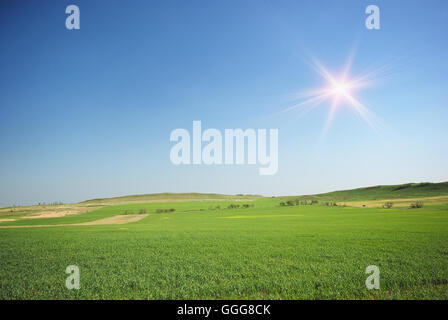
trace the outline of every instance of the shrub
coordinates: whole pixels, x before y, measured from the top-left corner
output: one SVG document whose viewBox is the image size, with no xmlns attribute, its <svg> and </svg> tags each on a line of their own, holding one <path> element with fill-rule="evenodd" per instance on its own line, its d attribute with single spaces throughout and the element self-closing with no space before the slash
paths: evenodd
<svg viewBox="0 0 448 320">
<path fill-rule="evenodd" d="M 243 208 L 248 208 L 251 206 L 248 204 L 243 204 Z"/>
<path fill-rule="evenodd" d="M 176 210 L 173 208 L 169 208 L 171 209 L 156 209 L 156 213 L 164 213 L 173 212 Z"/>
<path fill-rule="evenodd" d="M 291 200 L 289 200 L 285 203 L 289 206 L 294 206 L 295 205 L 295 201 Z"/>
<path fill-rule="evenodd" d="M 139 210 L 139 214 L 146 214 L 147 212 L 148 211 L 144 208 L 143 208 Z"/>
<path fill-rule="evenodd" d="M 410 208 L 422 208 L 423 206 L 423 202 L 419 201 L 415 201 L 417 202 L 411 203 Z"/>
<path fill-rule="evenodd" d="M 393 207 L 393 203 L 391 202 L 386 202 L 383 204 L 383 208 L 389 209 Z"/>
<path fill-rule="evenodd" d="M 280 202 L 280 206 L 285 206 L 285 202 Z"/>
<path fill-rule="evenodd" d="M 328 202 L 328 201 L 323 203 L 325 204 L 323 205 L 328 206 L 337 206 L 337 203 L 335 202 L 330 202 L 332 201 Z"/>
</svg>

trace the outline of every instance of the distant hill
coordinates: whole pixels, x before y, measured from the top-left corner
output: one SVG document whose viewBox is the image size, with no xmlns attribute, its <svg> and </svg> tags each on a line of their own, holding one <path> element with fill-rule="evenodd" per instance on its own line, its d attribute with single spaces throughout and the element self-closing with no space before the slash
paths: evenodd
<svg viewBox="0 0 448 320">
<path fill-rule="evenodd" d="M 430 197 L 448 195 L 448 182 L 443 182 L 441 183 L 412 183 L 397 185 L 382 185 L 356 189 L 330 192 L 328 193 L 311 195 L 302 197 L 313 199 L 322 200 L 345 201 L 374 200 L 389 199 Z"/>
<path fill-rule="evenodd" d="M 97 205 L 112 205 L 132 203 L 164 202 L 181 201 L 220 201 L 228 200 L 241 201 L 254 200 L 263 197 L 258 195 L 230 195 L 207 193 L 156 193 L 152 194 L 133 195 L 108 198 L 102 198 L 89 200 L 81 202 L 79 204 L 96 206 Z"/>
<path fill-rule="evenodd" d="M 448 196 L 448 181 L 441 183 L 412 183 L 397 185 L 382 185 L 355 189 L 330 192 L 321 194 L 307 195 L 299 196 L 300 198 L 321 200 L 324 201 L 366 201 L 371 200 L 416 198 L 440 196 Z M 259 195 L 229 195 L 209 193 L 156 193 L 154 194 L 149 194 L 122 196 L 118 197 L 94 199 L 85 201 L 78 203 L 87 206 L 102 206 L 135 203 L 164 202 L 187 201 L 222 201 L 226 200 L 233 201 L 246 201 L 259 199 L 264 197 Z M 279 199 L 286 198 L 292 198 L 291 197 L 276 197 Z"/>
</svg>

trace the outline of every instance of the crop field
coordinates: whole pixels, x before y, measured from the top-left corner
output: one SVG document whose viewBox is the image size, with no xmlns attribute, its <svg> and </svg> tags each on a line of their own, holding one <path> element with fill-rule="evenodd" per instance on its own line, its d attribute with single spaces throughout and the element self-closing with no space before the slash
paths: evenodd
<svg viewBox="0 0 448 320">
<path fill-rule="evenodd" d="M 248 197 L 196 198 L 190 201 L 185 197 L 178 201 L 173 198 L 153 202 L 110 204 L 88 211 L 57 217 L 26 219 L 24 214 L 3 213 L 10 218 L 0 222 L 0 299 L 448 299 L 448 200 L 439 193 L 427 193 L 403 195 L 404 199 L 421 199 L 425 204 L 422 208 L 414 209 L 401 205 L 387 209 L 373 206 L 382 198 L 400 200 L 388 191 L 365 198 L 366 206 L 358 192 L 352 200 L 347 194 L 343 206 L 340 198 L 335 198 L 336 206 L 325 205 L 322 199 L 330 199 L 331 195 L 315 197 L 320 200 L 313 204 L 282 205 L 278 203 L 295 197 L 276 198 Z M 377 265 L 380 271 L 380 290 L 367 290 L 366 285 L 366 266 Z M 77 265 L 80 271 L 80 290 L 68 290 L 65 285 L 68 275 L 65 271 L 68 265 Z"/>
</svg>

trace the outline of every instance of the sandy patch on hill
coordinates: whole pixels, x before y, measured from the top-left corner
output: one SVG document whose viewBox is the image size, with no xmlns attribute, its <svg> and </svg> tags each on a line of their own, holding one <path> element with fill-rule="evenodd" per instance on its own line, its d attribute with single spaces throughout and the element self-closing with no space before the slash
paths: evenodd
<svg viewBox="0 0 448 320">
<path fill-rule="evenodd" d="M 6 219 L 0 219 L 0 222 L 6 222 L 10 221 L 14 221 L 17 219 L 10 219 L 4 218 Z"/>
<path fill-rule="evenodd" d="M 124 224 L 134 222 L 136 222 L 148 216 L 147 214 L 139 214 L 137 215 L 119 215 L 102 219 L 90 222 L 81 223 L 75 225 L 100 225 L 119 224 Z"/>
<path fill-rule="evenodd" d="M 40 227 L 49 227 L 72 226 L 80 226 L 103 225 L 108 225 L 125 224 L 138 221 L 148 216 L 148 214 L 140 214 L 136 215 L 119 215 L 115 216 L 88 222 L 73 224 L 68 224 L 46 225 L 30 225 L 8 226 L 0 226 L 0 228 L 17 228 Z"/>
<path fill-rule="evenodd" d="M 27 216 L 21 217 L 21 219 L 29 219 L 48 218 L 56 218 L 65 216 L 69 215 L 78 214 L 82 212 L 80 211 L 43 211 L 45 212 L 41 212 L 37 215 Z"/>
<path fill-rule="evenodd" d="M 394 207 L 409 207 L 412 202 L 420 201 L 426 204 L 431 205 L 440 204 L 444 204 L 448 203 L 448 196 L 444 195 L 442 196 L 425 197 L 409 198 L 385 199 L 380 200 L 376 200 L 356 201 L 338 202 L 338 205 L 346 204 L 348 206 L 358 208 L 381 208 L 385 202 L 392 202 Z"/>
</svg>

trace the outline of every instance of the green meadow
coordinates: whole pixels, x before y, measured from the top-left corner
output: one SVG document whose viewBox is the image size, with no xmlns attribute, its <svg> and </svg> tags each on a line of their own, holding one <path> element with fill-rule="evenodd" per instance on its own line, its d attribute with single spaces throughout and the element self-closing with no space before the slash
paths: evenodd
<svg viewBox="0 0 448 320">
<path fill-rule="evenodd" d="M 167 195 L 152 202 L 142 196 L 133 197 L 129 204 L 122 198 L 92 200 L 102 207 L 90 211 L 53 218 L 23 219 L 24 215 L 5 211 L 2 215 L 15 218 L 0 223 L 0 299 L 448 299 L 448 193 L 446 187 L 423 186 L 416 184 L 401 188 L 395 186 L 381 190 L 365 188 L 350 192 L 303 197 L 266 198 L 254 196 L 185 196 Z M 423 208 L 412 209 L 402 203 L 389 209 L 371 205 L 382 199 L 412 199 L 419 198 L 424 204 Z M 367 290 L 365 283 L 366 279 L 365 268 L 370 265 L 377 265 L 380 271 L 380 290 Z M 68 275 L 64 271 L 71 264 L 80 268 L 80 290 L 68 290 L 64 284 Z M 140 216 L 140 220 L 123 224 L 73 225 L 115 217 L 119 215 Z M 281 202 L 296 198 L 303 200 L 315 199 L 318 203 L 279 206 Z M 333 199 L 338 206 L 327 206 L 324 201 Z M 357 206 L 350 206 L 352 200 Z M 394 192 L 401 193 L 398 198 Z"/>
</svg>

